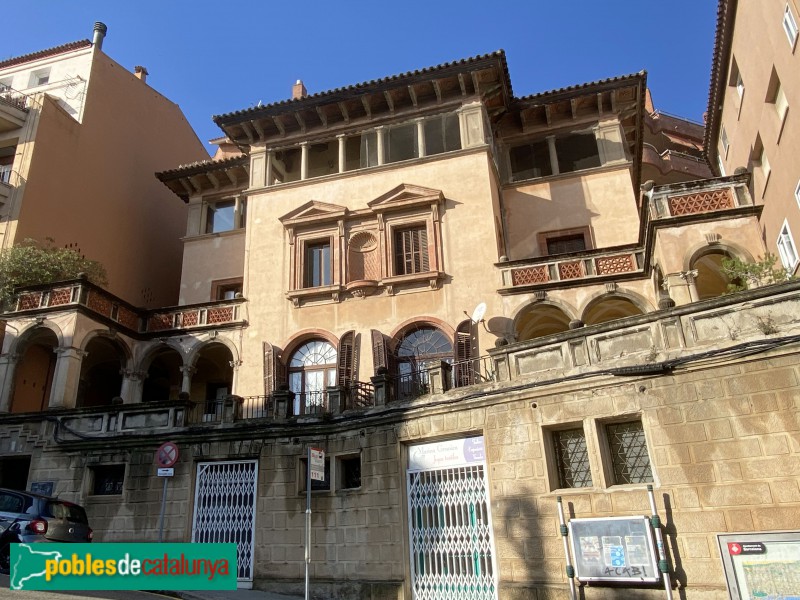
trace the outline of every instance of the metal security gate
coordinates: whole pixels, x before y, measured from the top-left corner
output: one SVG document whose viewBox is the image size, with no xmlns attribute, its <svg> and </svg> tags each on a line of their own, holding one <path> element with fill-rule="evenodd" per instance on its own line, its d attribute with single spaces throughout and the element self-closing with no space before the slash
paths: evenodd
<svg viewBox="0 0 800 600">
<path fill-rule="evenodd" d="M 257 491 L 257 460 L 198 463 L 197 470 L 192 538 L 192 543 L 236 543 L 238 547 L 238 571 L 237 576 L 241 587 L 251 587 L 253 576 L 253 556 L 255 536 L 255 522 Z"/>
<path fill-rule="evenodd" d="M 488 487 L 482 453 L 482 438 L 471 438 L 480 441 L 480 460 L 459 460 L 473 464 L 420 470 L 410 468 L 407 473 L 411 583 L 414 600 L 497 600 L 497 578 Z M 457 440 L 452 442 L 425 445 L 426 456 L 420 462 L 447 463 L 448 452 L 440 453 L 444 460 L 430 460 L 430 456 L 445 447 L 452 449 L 453 444 L 466 447 L 470 440 Z M 410 457 L 409 466 L 414 466 Z"/>
</svg>

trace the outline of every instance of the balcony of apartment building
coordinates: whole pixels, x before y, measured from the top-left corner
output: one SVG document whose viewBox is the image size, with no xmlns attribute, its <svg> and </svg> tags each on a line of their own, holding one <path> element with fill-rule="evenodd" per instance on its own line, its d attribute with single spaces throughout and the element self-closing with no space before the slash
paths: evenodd
<svg viewBox="0 0 800 600">
<path fill-rule="evenodd" d="M 23 126 L 27 118 L 31 101 L 30 97 L 26 94 L 17 91 L 7 86 L 0 84 L 0 134 L 19 129 Z"/>
</svg>

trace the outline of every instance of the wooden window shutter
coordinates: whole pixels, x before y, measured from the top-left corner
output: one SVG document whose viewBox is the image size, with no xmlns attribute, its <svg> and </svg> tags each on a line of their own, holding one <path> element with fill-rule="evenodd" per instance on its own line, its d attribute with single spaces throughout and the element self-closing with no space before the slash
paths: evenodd
<svg viewBox="0 0 800 600">
<path fill-rule="evenodd" d="M 461 322 L 456 329 L 454 348 L 455 371 L 454 375 L 456 387 L 459 387 L 472 384 L 474 379 L 471 361 L 471 343 L 472 321 L 468 319 Z"/>
<path fill-rule="evenodd" d="M 264 384 L 264 395 L 267 396 L 279 389 L 282 384 L 286 383 L 286 368 L 280 358 L 281 349 L 263 341 L 263 362 Z"/>
<path fill-rule="evenodd" d="M 427 232 L 425 225 L 416 228 L 397 230 L 395 234 L 395 275 L 420 273 L 429 271 L 429 254 Z"/>
<path fill-rule="evenodd" d="M 339 386 L 348 387 L 357 379 L 357 375 L 359 356 L 359 348 L 360 336 L 351 330 L 342 335 L 339 344 L 337 356 L 338 361 L 337 370 L 337 378 Z"/>
<path fill-rule="evenodd" d="M 388 359 L 387 346 L 385 342 L 385 336 L 379 331 L 373 329 L 371 331 L 373 358 L 373 365 L 376 372 L 380 367 L 388 368 Z"/>
</svg>

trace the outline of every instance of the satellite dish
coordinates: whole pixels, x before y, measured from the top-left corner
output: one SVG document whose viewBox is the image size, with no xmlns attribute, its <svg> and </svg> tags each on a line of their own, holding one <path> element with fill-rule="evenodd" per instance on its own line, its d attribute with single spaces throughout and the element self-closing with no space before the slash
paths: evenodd
<svg viewBox="0 0 800 600">
<path fill-rule="evenodd" d="M 470 318 L 473 323 L 476 324 L 482 321 L 486 311 L 487 307 L 485 303 L 481 302 L 474 309 Z"/>
</svg>

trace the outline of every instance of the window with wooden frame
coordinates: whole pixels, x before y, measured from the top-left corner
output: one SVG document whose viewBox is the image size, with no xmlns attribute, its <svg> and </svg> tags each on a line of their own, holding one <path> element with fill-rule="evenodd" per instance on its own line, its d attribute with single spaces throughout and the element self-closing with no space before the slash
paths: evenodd
<svg viewBox="0 0 800 600">
<path fill-rule="evenodd" d="M 236 298 L 237 294 L 241 294 L 243 290 L 243 278 L 241 277 L 212 281 L 211 288 L 211 300 L 232 300 Z"/>
<path fill-rule="evenodd" d="M 394 275 L 408 275 L 428 272 L 430 267 L 427 230 L 424 224 L 395 229 L 393 233 L 394 241 Z"/>
<path fill-rule="evenodd" d="M 303 274 L 303 288 L 310 288 L 331 285 L 332 279 L 331 275 L 332 271 L 331 256 L 331 239 L 325 239 L 306 243 L 304 249 Z"/>
<path fill-rule="evenodd" d="M 542 256 L 556 255 L 582 251 L 587 250 L 592 248 L 591 241 L 591 231 L 589 227 L 582 227 L 570 229 L 538 233 L 538 237 L 539 249 Z"/>
<path fill-rule="evenodd" d="M 207 234 L 214 233 L 220 233 L 234 230 L 244 228 L 246 219 L 246 201 L 241 198 L 232 198 L 228 197 L 211 200 L 204 200 L 205 212 L 203 218 L 204 219 L 203 232 Z"/>
</svg>

